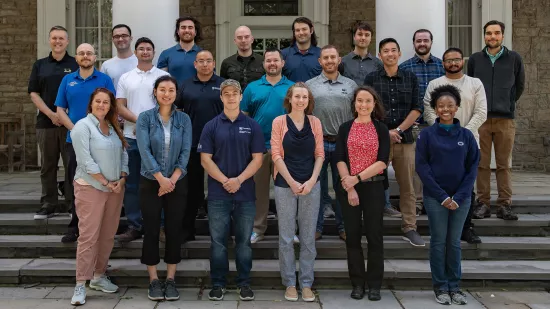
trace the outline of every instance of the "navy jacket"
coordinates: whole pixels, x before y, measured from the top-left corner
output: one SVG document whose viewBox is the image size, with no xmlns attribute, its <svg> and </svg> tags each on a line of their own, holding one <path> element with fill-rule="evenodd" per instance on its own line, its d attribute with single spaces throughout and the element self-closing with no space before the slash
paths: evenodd
<svg viewBox="0 0 550 309">
<path fill-rule="evenodd" d="M 468 129 L 461 127 L 458 119 L 454 119 L 454 125 L 449 132 L 439 125 L 439 117 L 433 125 L 422 130 L 417 140 L 416 151 L 416 170 L 424 186 L 424 193 L 441 203 L 450 196 L 460 207 L 471 194 L 477 174 L 477 169 L 480 156 L 478 146 L 474 136 Z"/>
</svg>

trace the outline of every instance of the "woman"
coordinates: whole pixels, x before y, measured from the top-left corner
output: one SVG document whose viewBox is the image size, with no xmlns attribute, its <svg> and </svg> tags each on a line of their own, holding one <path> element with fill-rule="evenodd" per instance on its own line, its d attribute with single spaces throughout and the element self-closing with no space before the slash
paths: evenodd
<svg viewBox="0 0 550 309">
<path fill-rule="evenodd" d="M 176 288 L 175 278 L 176 266 L 181 260 L 181 248 L 183 228 L 181 224 L 185 210 L 187 197 L 187 165 L 190 153 L 192 136 L 190 118 L 184 113 L 176 110 L 174 103 L 178 89 L 177 82 L 173 77 L 166 75 L 158 78 L 154 84 L 153 95 L 158 103 L 155 108 L 141 113 L 136 124 L 136 136 L 141 159 L 140 200 L 140 206 L 144 223 L 144 238 L 142 250 L 141 262 L 147 266 L 150 282 L 148 293 L 148 298 L 154 301 L 163 300 L 179 300 L 179 293 Z M 159 282 L 156 265 L 160 262 L 159 249 L 159 239 L 162 211 L 165 211 L 164 223 L 166 239 L 164 260 L 167 265 L 167 276 L 165 282 Z"/>
<path fill-rule="evenodd" d="M 349 275 L 353 286 L 351 297 L 355 299 L 363 299 L 365 291 L 365 280 L 369 288 L 368 299 L 374 301 L 381 300 L 380 290 L 384 272 L 383 243 L 383 215 L 385 203 L 384 190 L 388 188 L 387 178 L 384 173 L 388 163 L 390 147 L 389 130 L 381 121 L 385 114 L 381 100 L 375 90 L 366 86 L 360 86 L 354 93 L 351 109 L 354 115 L 354 119 L 342 124 L 339 129 L 336 144 L 337 167 L 341 179 L 342 189 L 337 190 L 336 194 L 342 207 L 343 218 L 346 223 L 345 228 L 347 237 L 346 242 Z M 362 218 L 366 231 L 366 236 L 368 243 L 368 262 L 366 275 L 361 239 L 362 235 Z"/>
<path fill-rule="evenodd" d="M 298 295 L 296 287 L 296 268 L 294 248 L 294 241 L 297 218 L 299 227 L 300 257 L 299 278 L 302 291 L 302 300 L 309 302 L 315 301 L 315 296 L 311 289 L 314 278 L 314 263 L 316 256 L 315 239 L 316 225 L 319 209 L 320 195 L 319 175 L 324 159 L 323 137 L 321 124 L 319 119 L 311 115 L 314 105 L 312 93 L 303 82 L 298 82 L 289 88 L 285 97 L 283 105 L 289 114 L 276 117 L 272 125 L 271 146 L 274 165 L 274 187 L 276 206 L 278 215 L 279 239 L 279 257 L 282 282 L 286 287 L 285 298 L 290 301 L 298 301 Z"/>
<path fill-rule="evenodd" d="M 430 105 L 436 112 L 437 118 L 434 125 L 423 130 L 417 139 L 416 154 L 416 170 L 424 186 L 424 205 L 428 215 L 429 225 L 431 238 L 430 243 L 430 264 L 436 301 L 441 304 L 448 305 L 452 303 L 462 305 L 467 304 L 466 295 L 458 289 L 461 276 L 461 253 L 460 240 L 462 229 L 470 207 L 471 194 L 477 174 L 477 168 L 479 160 L 479 150 L 473 133 L 468 129 L 461 127 L 459 120 L 454 118 L 461 102 L 460 90 L 453 85 L 444 85 L 432 90 Z"/>
<path fill-rule="evenodd" d="M 75 209 L 80 220 L 79 225 L 80 235 L 78 239 L 76 263 L 76 284 L 71 302 L 72 305 L 83 305 L 86 301 L 86 293 L 85 284 L 87 280 L 91 280 L 89 285 L 90 289 L 99 290 L 108 293 L 114 293 L 119 289 L 105 274 L 108 264 L 108 260 L 113 247 L 115 234 L 118 227 L 124 193 L 125 179 L 128 173 L 128 156 L 126 150 L 127 144 L 118 123 L 116 101 L 112 92 L 105 88 L 97 88 L 92 94 L 88 105 L 87 116 L 76 123 L 70 133 L 76 156 L 77 166 L 74 182 L 75 204 Z"/>
</svg>

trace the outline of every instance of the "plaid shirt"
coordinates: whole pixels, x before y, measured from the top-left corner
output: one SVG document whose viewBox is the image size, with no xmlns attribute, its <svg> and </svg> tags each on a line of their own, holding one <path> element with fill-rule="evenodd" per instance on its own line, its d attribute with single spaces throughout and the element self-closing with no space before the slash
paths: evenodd
<svg viewBox="0 0 550 309">
<path fill-rule="evenodd" d="M 410 70 L 417 76 L 419 84 L 419 98 L 422 102 L 427 88 L 430 81 L 445 75 L 445 71 L 444 69 L 442 60 L 430 54 L 430 56 L 427 62 L 425 62 L 419 57 L 415 54 L 413 57 L 405 61 L 399 65 L 399 70 Z"/>
<path fill-rule="evenodd" d="M 383 68 L 377 71 L 369 73 L 365 78 L 364 84 L 373 87 L 379 95 L 386 111 L 386 116 L 383 121 L 387 125 L 389 129 L 395 129 L 404 121 L 411 111 L 416 110 L 422 113 L 423 100 L 420 100 L 418 95 L 419 89 L 418 80 L 416 76 L 413 72 L 406 70 L 398 70 L 397 75 L 389 77 Z M 412 126 L 404 131 L 402 143 L 413 144 Z"/>
</svg>

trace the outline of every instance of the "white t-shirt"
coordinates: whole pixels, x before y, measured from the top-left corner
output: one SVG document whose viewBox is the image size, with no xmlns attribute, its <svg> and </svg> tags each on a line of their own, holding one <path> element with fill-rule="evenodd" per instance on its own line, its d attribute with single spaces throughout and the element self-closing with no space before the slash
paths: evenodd
<svg viewBox="0 0 550 309">
<path fill-rule="evenodd" d="M 169 75 L 168 72 L 161 70 L 154 66 L 151 70 L 145 71 L 135 68 L 121 76 L 117 88 L 116 95 L 116 99 L 123 98 L 127 100 L 127 108 L 138 117 L 140 113 L 155 107 L 155 102 L 153 96 L 153 90 L 154 84 L 157 78 L 164 75 Z M 124 136 L 128 138 L 137 139 L 134 133 L 135 123 L 129 121 L 125 121 L 124 126 Z"/>
<path fill-rule="evenodd" d="M 108 75 L 112 80 L 115 90 L 118 86 L 119 78 L 124 74 L 137 67 L 138 60 L 134 53 L 130 57 L 123 59 L 119 58 L 116 56 L 104 62 L 101 66 L 100 71 Z"/>
</svg>

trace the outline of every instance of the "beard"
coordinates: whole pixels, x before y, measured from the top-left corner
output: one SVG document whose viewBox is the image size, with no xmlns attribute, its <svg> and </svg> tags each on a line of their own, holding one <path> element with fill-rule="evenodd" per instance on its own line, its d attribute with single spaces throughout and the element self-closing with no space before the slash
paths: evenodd
<svg viewBox="0 0 550 309">
<path fill-rule="evenodd" d="M 448 73 L 454 74 L 457 73 L 461 72 L 463 70 L 463 66 L 458 66 L 460 67 L 453 67 L 449 68 L 445 67 L 445 71 Z"/>
<path fill-rule="evenodd" d="M 81 69 L 87 70 L 90 69 L 94 67 L 94 63 L 92 62 L 89 63 L 91 64 L 83 64 L 79 65 Z"/>
<path fill-rule="evenodd" d="M 269 70 L 266 70 L 266 74 L 270 76 L 277 76 L 281 74 L 282 70 L 283 69 L 277 69 L 274 71 L 271 70 L 271 69 L 267 69 Z"/>
<path fill-rule="evenodd" d="M 423 50 L 425 51 L 421 51 L 420 49 L 415 48 L 416 55 L 417 54 L 421 56 L 423 56 L 429 54 L 431 50 L 432 49 L 427 47 Z"/>
</svg>

